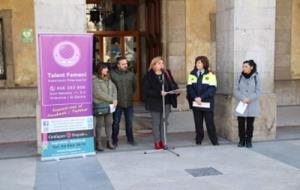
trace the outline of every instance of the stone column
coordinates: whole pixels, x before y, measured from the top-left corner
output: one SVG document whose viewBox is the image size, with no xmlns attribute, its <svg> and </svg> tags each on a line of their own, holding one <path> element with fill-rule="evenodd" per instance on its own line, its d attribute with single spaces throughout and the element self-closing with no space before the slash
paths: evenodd
<svg viewBox="0 0 300 190">
<path fill-rule="evenodd" d="M 163 52 L 163 56 L 166 60 L 168 67 L 171 71 L 180 88 L 185 88 L 186 82 L 186 37 L 186 5 L 186 0 L 162 0 L 162 36 Z M 178 106 L 177 110 L 181 111 L 187 109 L 186 99 L 184 91 L 178 98 Z"/>
<path fill-rule="evenodd" d="M 34 0 L 35 17 L 35 21 L 36 35 L 40 33 L 65 33 L 69 34 L 76 33 L 86 33 L 86 0 L 50 0 L 52 1 L 46 0 Z M 36 106 L 37 136 L 37 141 L 38 153 L 42 152 L 41 151 L 41 143 L 40 126 L 41 128 L 40 119 L 40 94 L 39 99 Z M 39 68 L 38 57 L 37 59 L 37 65 Z M 38 73 L 38 85 L 40 78 Z M 37 56 L 39 51 L 37 47 Z"/>
<path fill-rule="evenodd" d="M 242 61 L 249 59 L 254 59 L 258 65 L 258 70 L 262 82 L 263 94 L 260 100 L 262 113 L 261 117 L 255 120 L 254 140 L 265 140 L 274 139 L 276 134 L 276 97 L 274 94 L 274 58 L 275 36 L 275 18 L 276 0 L 217 0 L 216 27 L 216 49 L 218 88 L 218 93 L 216 97 L 216 108 L 215 112 L 216 124 L 219 135 L 233 141 L 238 141 L 238 133 L 237 120 L 233 113 L 234 113 L 236 102 L 233 96 L 233 91 L 234 83 L 237 81 L 242 68 Z"/>
</svg>

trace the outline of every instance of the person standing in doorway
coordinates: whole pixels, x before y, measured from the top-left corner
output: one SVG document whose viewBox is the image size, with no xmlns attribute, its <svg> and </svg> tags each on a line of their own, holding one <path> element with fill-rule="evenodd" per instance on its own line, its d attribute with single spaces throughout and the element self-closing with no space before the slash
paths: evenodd
<svg viewBox="0 0 300 190">
<path fill-rule="evenodd" d="M 213 145 L 219 145 L 215 127 L 214 120 L 214 97 L 216 93 L 217 82 L 216 77 L 213 73 L 209 71 L 209 61 L 207 57 L 203 56 L 198 56 L 195 60 L 195 64 L 194 68 L 191 72 L 188 77 L 187 92 L 187 97 L 190 107 L 193 111 L 196 133 L 196 144 L 200 146 L 204 137 L 203 123 L 203 119 L 205 119 L 208 135 Z"/>
<path fill-rule="evenodd" d="M 166 93 L 178 89 L 178 85 L 174 80 L 172 75 L 170 71 L 166 69 L 162 57 L 156 57 L 152 59 L 150 64 L 149 69 L 143 80 L 143 90 L 145 102 L 145 109 L 151 112 L 152 120 L 152 127 L 154 143 L 154 149 L 164 149 L 166 144 L 165 137 L 165 130 L 163 126 L 163 106 L 165 107 L 165 121 L 167 126 L 168 116 L 171 110 L 172 105 L 175 109 L 177 106 L 177 97 L 178 93 L 175 91 L 171 94 Z M 165 99 L 165 105 L 164 105 L 162 99 L 164 95 Z M 164 90 L 162 89 L 162 85 L 164 85 Z"/>
<path fill-rule="evenodd" d="M 136 81 L 134 73 L 128 70 L 128 63 L 125 57 L 118 57 L 117 60 L 117 66 L 115 70 L 112 70 L 111 75 L 112 80 L 116 85 L 118 93 L 118 104 L 115 111 L 113 115 L 112 134 L 112 138 L 114 146 L 118 146 L 119 125 L 121 120 L 122 113 L 124 112 L 125 118 L 125 123 L 127 140 L 128 144 L 133 145 L 137 145 L 134 139 L 133 130 L 133 98 L 136 87 Z"/>
<path fill-rule="evenodd" d="M 107 105 L 112 104 L 116 107 L 117 105 L 117 90 L 115 84 L 111 81 L 107 64 L 103 63 L 99 63 L 97 66 L 97 72 L 95 76 L 93 76 L 93 102 L 96 104 L 106 103 Z M 112 114 L 110 112 L 99 115 L 96 116 L 96 150 L 100 151 L 104 151 L 102 144 L 101 139 L 101 133 L 102 127 L 105 127 L 106 137 L 107 135 L 107 141 L 106 145 L 108 149 L 114 149 L 111 138 L 112 132 Z"/>
<path fill-rule="evenodd" d="M 261 83 L 257 69 L 256 63 L 252 60 L 248 60 L 243 62 L 242 72 L 238 78 L 238 81 L 236 81 L 234 91 L 234 96 L 238 103 L 242 102 L 247 105 L 245 112 L 243 114 L 235 112 L 238 120 L 239 138 L 240 140 L 237 147 L 242 147 L 246 146 L 248 148 L 252 148 L 252 141 L 254 126 L 255 117 L 260 117 L 260 109 L 259 98 L 261 95 Z"/>
</svg>

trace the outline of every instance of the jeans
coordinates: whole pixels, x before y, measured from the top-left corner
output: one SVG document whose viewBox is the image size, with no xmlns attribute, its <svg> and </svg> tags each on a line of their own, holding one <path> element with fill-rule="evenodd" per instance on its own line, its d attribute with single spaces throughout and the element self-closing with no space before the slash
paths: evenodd
<svg viewBox="0 0 300 190">
<path fill-rule="evenodd" d="M 117 144 L 118 142 L 119 128 L 119 126 L 121 119 L 123 111 L 125 116 L 125 120 L 126 126 L 125 124 L 127 140 L 129 142 L 134 142 L 133 131 L 132 127 L 133 115 L 133 109 L 132 105 L 131 107 L 124 108 L 117 106 L 117 107 L 114 113 L 113 114 L 112 134 L 112 139 L 114 144 Z"/>
</svg>

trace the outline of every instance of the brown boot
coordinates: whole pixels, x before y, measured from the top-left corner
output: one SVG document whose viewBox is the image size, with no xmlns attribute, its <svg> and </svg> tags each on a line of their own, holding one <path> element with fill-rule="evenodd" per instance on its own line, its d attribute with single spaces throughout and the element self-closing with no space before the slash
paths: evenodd
<svg viewBox="0 0 300 190">
<path fill-rule="evenodd" d="M 111 149 L 115 149 L 115 147 L 112 143 L 111 141 L 107 141 L 107 148 L 113 150 Z"/>
<path fill-rule="evenodd" d="M 96 150 L 99 151 L 104 151 L 104 149 L 101 142 L 102 141 L 96 143 Z"/>
</svg>

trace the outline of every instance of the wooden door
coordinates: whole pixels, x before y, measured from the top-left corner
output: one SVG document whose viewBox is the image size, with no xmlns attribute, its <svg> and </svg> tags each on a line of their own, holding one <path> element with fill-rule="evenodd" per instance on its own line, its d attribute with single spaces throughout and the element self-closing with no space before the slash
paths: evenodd
<svg viewBox="0 0 300 190">
<path fill-rule="evenodd" d="M 96 41 L 94 44 L 95 48 L 95 62 L 100 62 L 98 61 L 106 62 L 110 64 L 111 68 L 115 68 L 116 58 L 122 56 L 127 58 L 129 69 L 135 73 L 136 77 L 137 84 L 137 88 L 135 93 L 134 100 L 135 102 L 139 102 L 141 99 L 141 86 L 140 88 L 141 83 L 140 56 L 140 33 L 137 31 L 97 31 L 93 33 Z"/>
</svg>

